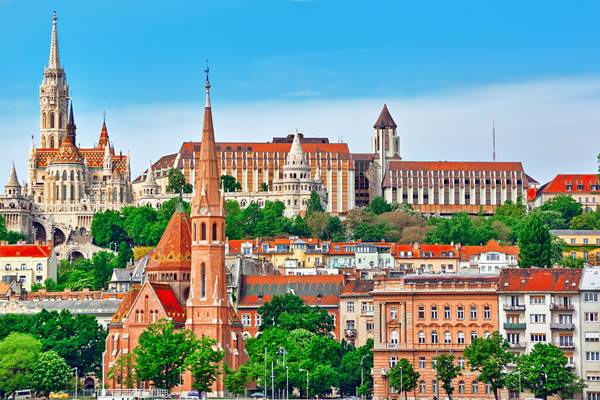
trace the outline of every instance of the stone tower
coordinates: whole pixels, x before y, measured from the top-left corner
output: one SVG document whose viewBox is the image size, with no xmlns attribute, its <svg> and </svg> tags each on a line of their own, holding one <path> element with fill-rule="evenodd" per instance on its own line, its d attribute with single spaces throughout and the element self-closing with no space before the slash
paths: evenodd
<svg viewBox="0 0 600 400">
<path fill-rule="evenodd" d="M 50 50 L 48 65 L 44 70 L 44 78 L 41 84 L 39 97 L 40 101 L 41 139 L 40 148 L 58 148 L 67 133 L 66 127 L 67 123 L 67 103 L 69 96 L 69 91 L 65 71 L 60 63 L 59 48 L 57 32 L 57 17 L 55 12 L 53 16 Z"/>
<path fill-rule="evenodd" d="M 400 148 L 399 137 L 397 134 L 397 126 L 388 109 L 385 103 L 378 118 L 373 127 L 374 129 L 371 140 L 371 153 L 376 154 L 377 158 L 370 173 L 372 182 L 371 188 L 373 192 L 371 198 L 374 196 L 382 196 L 382 184 L 388 165 L 390 159 L 401 159 L 400 154 Z"/>
<path fill-rule="evenodd" d="M 207 68 L 206 73 L 206 99 L 201 147 L 195 163 L 196 167 L 194 191 L 191 209 L 192 237 L 192 252 L 190 290 L 186 306 L 187 317 L 186 326 L 197 336 L 209 336 L 217 341 L 217 346 L 225 352 L 225 362 L 232 368 L 238 368 L 242 344 L 240 336 L 233 334 L 231 323 L 233 318 L 226 287 L 225 256 L 225 216 L 223 196 L 221 192 L 210 100 L 210 85 Z M 224 381 L 220 375 L 213 387 L 213 395 L 222 396 L 224 392 Z"/>
<path fill-rule="evenodd" d="M 14 164 L 13 165 L 8 180 L 4 188 L 4 195 L 0 195 L 0 214 L 4 218 L 7 230 L 22 233 L 27 239 L 31 239 L 31 228 L 32 224 L 31 211 L 31 200 L 22 193 L 22 187 L 19 182 Z"/>
</svg>

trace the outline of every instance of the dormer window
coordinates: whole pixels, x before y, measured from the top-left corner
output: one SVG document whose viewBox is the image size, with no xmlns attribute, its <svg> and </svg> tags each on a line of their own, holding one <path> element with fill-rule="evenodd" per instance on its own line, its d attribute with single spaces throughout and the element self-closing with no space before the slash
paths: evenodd
<svg viewBox="0 0 600 400">
<path fill-rule="evenodd" d="M 572 191 L 572 186 L 571 184 L 567 184 L 566 187 L 566 191 Z"/>
</svg>

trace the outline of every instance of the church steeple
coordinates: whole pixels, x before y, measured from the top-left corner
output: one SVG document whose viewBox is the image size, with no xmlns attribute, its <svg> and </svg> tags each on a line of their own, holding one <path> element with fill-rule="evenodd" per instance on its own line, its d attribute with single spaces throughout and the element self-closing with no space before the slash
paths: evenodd
<svg viewBox="0 0 600 400">
<path fill-rule="evenodd" d="M 98 148 L 103 148 L 107 146 L 109 142 L 109 136 L 107 130 L 106 122 L 105 117 L 105 113 L 103 117 L 103 122 L 99 139 L 98 144 Z"/>
<path fill-rule="evenodd" d="M 52 18 L 52 25 L 50 47 L 48 64 L 44 69 L 44 78 L 41 84 L 39 93 L 40 109 L 41 133 L 40 144 L 42 148 L 58 148 L 66 135 L 67 114 L 69 90 L 64 70 L 60 62 L 57 26 L 57 17 L 55 12 Z"/>
<path fill-rule="evenodd" d="M 76 126 L 74 120 L 73 106 L 73 102 L 71 100 L 70 105 L 69 114 L 67 126 L 67 134 L 66 139 L 70 141 L 71 144 L 76 145 Z"/>
</svg>

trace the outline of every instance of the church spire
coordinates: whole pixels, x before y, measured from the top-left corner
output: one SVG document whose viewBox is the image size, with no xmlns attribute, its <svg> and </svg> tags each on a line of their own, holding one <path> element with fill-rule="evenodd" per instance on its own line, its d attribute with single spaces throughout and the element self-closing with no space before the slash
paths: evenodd
<svg viewBox="0 0 600 400">
<path fill-rule="evenodd" d="M 56 12 L 53 12 L 53 16 L 52 29 L 50 49 L 48 67 L 50 69 L 57 69 L 61 68 L 60 63 L 59 48 L 57 30 L 57 16 Z"/>
<path fill-rule="evenodd" d="M 67 127 L 67 132 L 66 139 L 70 141 L 72 145 L 76 145 L 76 126 L 74 121 L 73 104 L 72 99 L 70 103 L 70 104 L 68 120 Z"/>
<path fill-rule="evenodd" d="M 100 137 L 98 143 L 98 148 L 104 148 L 108 145 L 109 141 L 109 138 L 107 130 L 106 122 L 105 120 L 106 112 L 104 112 L 103 117 L 103 122 L 101 130 Z"/>
</svg>

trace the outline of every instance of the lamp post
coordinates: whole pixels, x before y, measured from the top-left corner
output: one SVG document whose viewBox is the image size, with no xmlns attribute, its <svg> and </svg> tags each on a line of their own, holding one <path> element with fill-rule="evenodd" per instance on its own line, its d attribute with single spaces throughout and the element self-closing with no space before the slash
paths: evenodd
<svg viewBox="0 0 600 400">
<path fill-rule="evenodd" d="M 404 392 L 403 381 L 403 369 L 401 365 L 400 368 L 400 379 L 401 393 Z"/>
<path fill-rule="evenodd" d="M 285 369 L 286 373 L 286 387 L 285 396 L 286 400 L 288 400 L 288 391 L 289 383 L 288 368 L 286 364 L 286 358 L 287 352 L 285 348 L 283 347 L 279 347 L 278 352 L 279 354 L 283 355 L 283 365 Z"/>
<path fill-rule="evenodd" d="M 264 386 L 264 397 L 266 400 L 267 396 L 267 354 L 267 349 L 265 346 L 264 351 L 264 371 L 265 375 Z"/>
<path fill-rule="evenodd" d="M 78 367 L 74 367 L 73 369 L 75 373 L 75 400 L 79 399 L 78 398 Z"/>
<path fill-rule="evenodd" d="M 300 372 L 306 372 L 306 399 L 310 398 L 309 397 L 309 373 L 308 369 L 299 369 Z"/>
<path fill-rule="evenodd" d="M 366 354 L 362 356 L 360 361 L 361 379 L 361 387 L 363 386 L 364 382 L 364 373 L 363 364 L 364 360 L 368 355 Z M 362 399 L 362 394 L 361 397 Z"/>
</svg>

